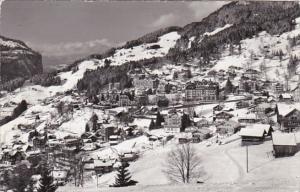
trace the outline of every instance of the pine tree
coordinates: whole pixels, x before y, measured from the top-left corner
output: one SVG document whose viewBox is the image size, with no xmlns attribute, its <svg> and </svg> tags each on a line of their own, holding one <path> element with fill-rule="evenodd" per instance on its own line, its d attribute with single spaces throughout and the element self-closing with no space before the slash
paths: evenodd
<svg viewBox="0 0 300 192">
<path fill-rule="evenodd" d="M 224 89 L 225 94 L 228 94 L 233 92 L 234 88 L 234 87 L 229 78 L 228 78 L 225 86 Z"/>
<path fill-rule="evenodd" d="M 122 187 L 126 186 L 135 185 L 137 182 L 133 180 L 131 180 L 131 176 L 129 172 L 126 168 L 126 166 L 122 165 L 118 170 L 117 177 L 115 178 L 115 182 L 114 187 Z"/>
<path fill-rule="evenodd" d="M 179 131 L 184 132 L 185 130 L 185 128 L 189 127 L 191 125 L 191 121 L 189 117 L 189 115 L 185 114 L 184 113 L 181 119 L 181 130 Z"/>
<path fill-rule="evenodd" d="M 163 117 L 158 110 L 156 117 L 156 127 L 161 127 L 161 123 L 164 122 L 164 118 Z"/>
<path fill-rule="evenodd" d="M 189 68 L 186 72 L 185 77 L 189 79 L 192 78 L 192 74 L 190 69 Z"/>
<path fill-rule="evenodd" d="M 85 132 L 89 132 L 90 130 L 89 124 L 87 123 L 85 127 Z"/>
<path fill-rule="evenodd" d="M 103 93 L 101 96 L 101 101 L 105 101 L 105 98 Z"/>
<path fill-rule="evenodd" d="M 40 182 L 39 188 L 38 188 L 37 192 L 55 192 L 57 188 L 58 187 L 54 184 L 53 179 L 52 175 L 51 177 L 51 172 L 49 168 L 47 167 L 48 166 L 44 167 L 44 169 L 42 173 L 42 176 Z"/>
<path fill-rule="evenodd" d="M 98 117 L 96 113 L 93 113 L 93 114 L 90 120 L 92 123 L 92 127 L 93 131 L 97 131 L 98 127 L 97 122 L 99 118 Z"/>
<path fill-rule="evenodd" d="M 199 117 L 198 116 L 195 111 L 193 113 L 193 117 L 195 118 Z"/>
<path fill-rule="evenodd" d="M 23 112 L 27 110 L 27 105 L 28 105 L 26 101 L 27 100 L 22 100 L 21 103 L 19 103 L 17 107 L 14 109 L 13 114 L 12 113 L 13 118 L 15 118 L 22 114 Z"/>
<path fill-rule="evenodd" d="M 151 130 L 155 129 L 155 124 L 152 118 L 150 125 L 149 126 L 149 130 Z"/>
</svg>

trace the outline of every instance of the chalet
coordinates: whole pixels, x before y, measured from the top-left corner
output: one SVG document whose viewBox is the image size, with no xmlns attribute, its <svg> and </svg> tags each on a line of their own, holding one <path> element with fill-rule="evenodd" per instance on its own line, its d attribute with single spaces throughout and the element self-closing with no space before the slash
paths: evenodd
<svg viewBox="0 0 300 192">
<path fill-rule="evenodd" d="M 293 97 L 292 94 L 287 93 L 283 93 L 279 95 L 279 101 L 284 102 L 292 102 L 293 101 Z"/>
<path fill-rule="evenodd" d="M 148 129 L 151 123 L 151 119 L 149 118 L 135 118 L 133 122 L 134 126 L 135 124 L 137 128 L 140 129 Z"/>
<path fill-rule="evenodd" d="M 236 104 L 236 108 L 238 109 L 245 108 L 249 107 L 249 102 L 245 101 L 238 101 Z"/>
<path fill-rule="evenodd" d="M 300 104 L 298 103 L 290 104 L 282 103 L 278 103 L 275 110 L 277 114 L 277 121 L 280 125 L 282 130 L 285 131 L 291 131 L 295 129 L 299 129 L 300 127 L 300 116 L 299 118 L 300 110 Z"/>
<path fill-rule="evenodd" d="M 223 112 L 220 112 L 216 114 L 215 115 L 215 120 L 228 120 L 233 117 L 235 116 L 227 112 L 221 111 Z"/>
<path fill-rule="evenodd" d="M 244 124 L 255 123 L 259 121 L 256 114 L 252 113 L 248 113 L 250 114 L 241 114 L 238 118 L 238 122 L 242 124 Z"/>
<path fill-rule="evenodd" d="M 192 142 L 196 143 L 202 141 L 211 137 L 212 136 L 211 134 L 211 130 L 207 129 L 203 128 L 205 129 L 198 129 L 198 130 L 193 132 L 192 135 Z"/>
<path fill-rule="evenodd" d="M 268 101 L 268 98 L 265 96 L 259 96 L 255 98 L 254 97 L 253 101 L 255 105 L 257 105 L 261 103 L 264 103 Z"/>
<path fill-rule="evenodd" d="M 300 88 L 299 83 L 292 91 L 293 100 L 296 102 L 300 102 Z"/>
<path fill-rule="evenodd" d="M 121 141 L 121 136 L 119 135 L 111 135 L 109 138 L 109 143 L 111 146 L 119 144 Z"/>
<path fill-rule="evenodd" d="M 97 175 L 101 175 L 113 171 L 113 166 L 115 162 L 115 160 L 107 159 L 109 160 L 94 160 L 94 169 Z"/>
<path fill-rule="evenodd" d="M 242 68 L 237 66 L 231 65 L 230 67 L 229 65 L 228 71 L 231 72 L 235 72 L 237 70 L 241 70 Z"/>
<path fill-rule="evenodd" d="M 79 149 L 82 144 L 82 142 L 81 138 L 66 137 L 64 138 L 65 146 L 69 148 L 74 148 Z"/>
<path fill-rule="evenodd" d="M 93 162 L 89 163 L 91 162 L 85 163 L 84 164 L 83 170 L 84 169 L 86 171 L 94 171 L 95 169 L 94 164 L 94 160 Z"/>
<path fill-rule="evenodd" d="M 47 142 L 47 147 L 51 150 L 58 150 L 62 148 L 63 146 L 63 142 L 62 144 L 61 140 L 55 139 L 49 139 Z"/>
<path fill-rule="evenodd" d="M 181 115 L 175 110 L 171 110 L 167 113 L 169 114 L 165 117 L 164 129 L 166 133 L 178 133 L 180 132 L 181 124 Z"/>
<path fill-rule="evenodd" d="M 271 136 L 272 132 L 274 131 L 271 125 L 269 124 L 255 123 L 256 124 L 251 124 L 246 127 L 251 128 L 257 128 L 265 130 L 265 137 Z"/>
<path fill-rule="evenodd" d="M 295 129 L 299 129 L 300 127 L 300 111 L 297 109 L 293 109 L 293 110 L 280 119 L 280 123 L 283 129 L 286 130 L 290 131 Z"/>
<path fill-rule="evenodd" d="M 258 70 L 252 69 L 247 69 L 243 75 L 246 77 L 254 79 L 258 77 L 260 73 Z"/>
<path fill-rule="evenodd" d="M 265 115 L 268 111 L 272 111 L 273 107 L 270 103 L 263 102 L 265 103 L 261 103 L 255 106 L 255 109 L 254 109 L 257 114 L 260 115 Z"/>
<path fill-rule="evenodd" d="M 178 143 L 181 144 L 188 143 L 192 141 L 192 133 L 190 132 L 183 132 L 177 135 Z"/>
<path fill-rule="evenodd" d="M 121 160 L 122 161 L 127 162 L 134 161 L 138 158 L 138 154 L 133 152 L 128 152 L 124 153 L 120 156 Z"/>
<path fill-rule="evenodd" d="M 211 123 L 205 118 L 194 118 L 193 121 L 194 119 L 195 126 L 199 127 L 200 128 L 205 127 L 209 127 Z"/>
<path fill-rule="evenodd" d="M 251 127 L 245 127 L 247 128 L 242 128 L 239 135 L 241 136 L 242 141 L 242 145 L 255 144 L 259 144 L 263 142 L 265 138 L 265 130 L 260 128 Z"/>
<path fill-rule="evenodd" d="M 65 170 L 53 170 L 51 173 L 51 174 L 53 178 L 53 182 L 57 185 L 59 186 L 64 185 L 67 180 L 67 176 L 68 172 Z"/>
<path fill-rule="evenodd" d="M 298 151 L 296 138 L 294 133 L 283 133 L 277 132 L 272 134 L 273 148 L 274 156 L 277 157 L 292 156 Z"/>
<path fill-rule="evenodd" d="M 109 141 L 109 137 L 114 134 L 116 127 L 115 129 L 115 125 L 111 124 L 107 124 L 109 123 L 105 124 L 102 124 L 101 127 L 100 132 L 103 136 L 104 137 L 104 141 Z"/>
<path fill-rule="evenodd" d="M 240 130 L 241 126 L 240 123 L 237 122 L 232 120 L 227 120 L 229 121 L 224 121 L 217 125 L 216 128 L 216 132 L 223 135 L 224 134 L 232 135 L 233 134 Z"/>
<path fill-rule="evenodd" d="M 284 85 L 280 83 L 276 83 L 274 86 L 274 92 L 278 94 L 279 94 L 283 93 L 284 89 Z"/>
<path fill-rule="evenodd" d="M 191 138 L 181 137 L 178 138 L 178 143 L 181 144 L 189 143 L 191 140 Z"/>
</svg>

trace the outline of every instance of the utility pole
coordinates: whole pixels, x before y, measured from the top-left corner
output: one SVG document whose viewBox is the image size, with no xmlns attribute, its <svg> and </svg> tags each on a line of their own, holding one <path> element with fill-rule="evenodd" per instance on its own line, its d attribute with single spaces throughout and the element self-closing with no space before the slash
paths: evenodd
<svg viewBox="0 0 300 192">
<path fill-rule="evenodd" d="M 248 165 L 248 143 L 246 146 L 246 168 L 247 174 L 249 172 Z"/>
<path fill-rule="evenodd" d="M 97 189 L 98 187 L 98 180 L 99 176 L 97 172 L 96 174 L 97 180 Z"/>
</svg>

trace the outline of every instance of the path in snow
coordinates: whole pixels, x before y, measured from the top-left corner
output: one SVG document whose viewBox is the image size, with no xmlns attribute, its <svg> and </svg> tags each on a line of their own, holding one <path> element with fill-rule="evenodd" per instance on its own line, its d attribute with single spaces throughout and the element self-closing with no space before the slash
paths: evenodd
<svg viewBox="0 0 300 192">
<path fill-rule="evenodd" d="M 233 157 L 230 153 L 230 149 L 226 149 L 225 152 L 226 156 L 235 164 L 238 170 L 239 176 L 236 180 L 237 184 L 238 183 L 242 180 L 243 180 L 243 179 L 245 175 L 244 169 L 243 168 L 238 161 L 234 158 Z"/>
</svg>

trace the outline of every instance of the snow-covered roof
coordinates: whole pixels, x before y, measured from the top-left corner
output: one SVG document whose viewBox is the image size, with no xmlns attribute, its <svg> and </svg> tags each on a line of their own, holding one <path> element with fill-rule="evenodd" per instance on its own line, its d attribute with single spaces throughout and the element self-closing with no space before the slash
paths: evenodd
<svg viewBox="0 0 300 192">
<path fill-rule="evenodd" d="M 292 97 L 292 95 L 288 93 L 285 93 L 281 94 L 282 98 L 285 99 L 291 99 Z"/>
<path fill-rule="evenodd" d="M 117 113 L 117 114 L 122 112 L 126 112 L 129 110 L 125 107 L 118 107 L 114 108 L 108 110 L 113 113 Z"/>
<path fill-rule="evenodd" d="M 241 113 L 243 114 L 240 114 L 239 119 L 256 119 L 256 114 L 252 113 L 246 114 Z"/>
<path fill-rule="evenodd" d="M 295 109 L 300 110 L 300 103 L 287 104 L 285 103 L 278 103 L 277 106 L 278 111 L 279 115 L 285 116 Z"/>
<path fill-rule="evenodd" d="M 264 129 L 258 128 L 242 128 L 239 135 L 242 136 L 247 136 L 258 137 L 262 137 L 264 135 L 265 131 Z"/>
<path fill-rule="evenodd" d="M 121 137 L 118 135 L 112 135 L 108 137 L 111 139 L 117 139 Z"/>
<path fill-rule="evenodd" d="M 274 145 L 279 145 L 292 146 L 296 146 L 297 142 L 296 144 L 296 138 L 294 133 L 285 133 L 275 132 L 277 133 L 272 133 L 273 146 Z"/>
<path fill-rule="evenodd" d="M 256 128 L 265 130 L 268 134 L 269 131 L 271 126 L 269 125 L 271 124 L 265 124 L 257 123 L 255 124 L 249 125 L 248 128 Z"/>
<path fill-rule="evenodd" d="M 54 170 L 53 172 L 52 170 L 52 175 L 54 179 L 63 179 L 67 177 L 67 171 L 63 170 Z"/>
<path fill-rule="evenodd" d="M 139 128 L 143 128 L 147 127 L 147 129 L 150 125 L 151 121 L 151 119 L 145 119 L 139 118 L 135 118 L 133 122 L 133 124 L 137 125 Z"/>
</svg>

